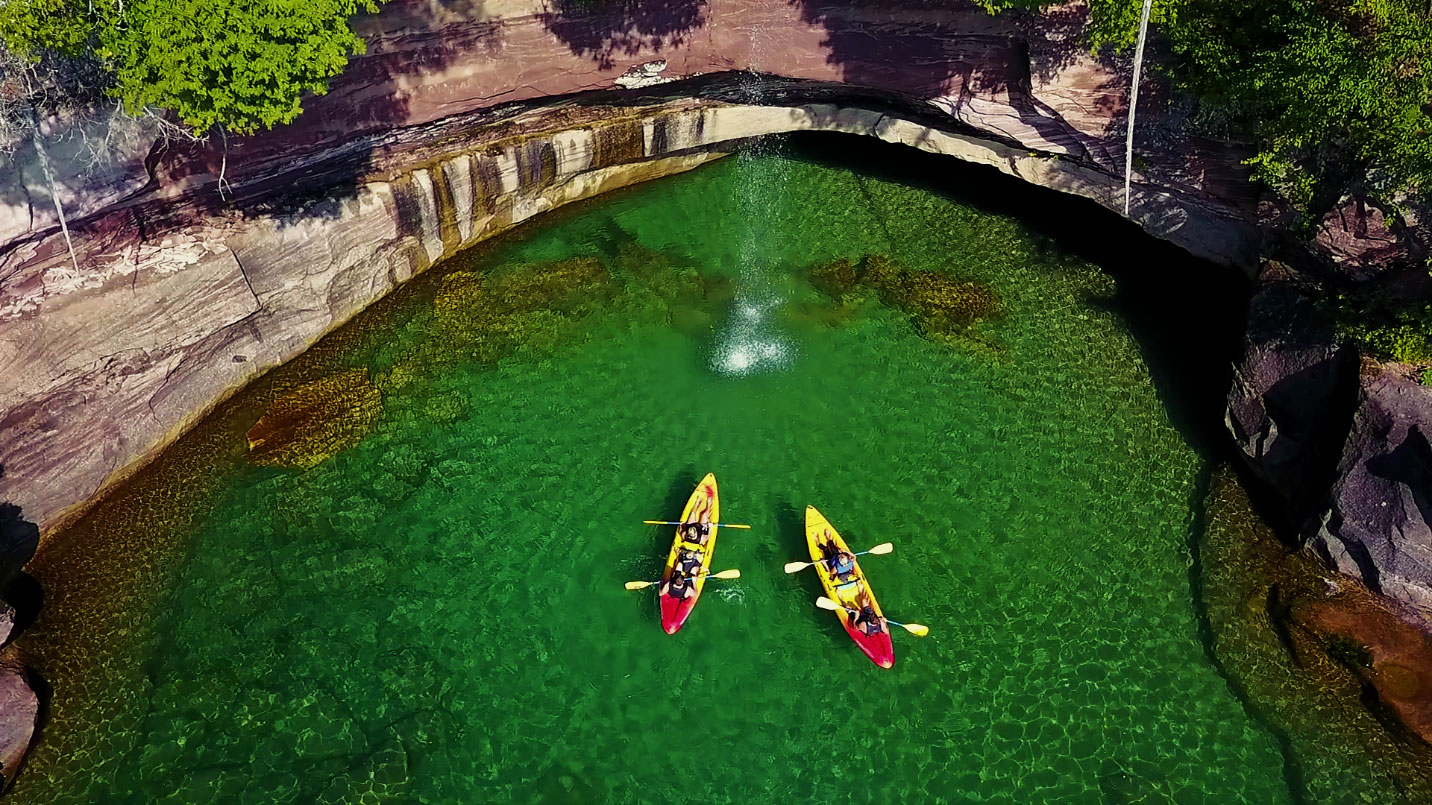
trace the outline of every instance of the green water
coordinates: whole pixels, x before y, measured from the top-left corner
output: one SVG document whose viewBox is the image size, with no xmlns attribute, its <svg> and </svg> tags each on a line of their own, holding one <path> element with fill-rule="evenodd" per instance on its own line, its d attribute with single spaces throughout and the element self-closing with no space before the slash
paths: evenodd
<svg viewBox="0 0 1432 805">
<path fill-rule="evenodd" d="M 1291 800 L 1278 741 L 1248 714 L 1206 657 L 1190 586 L 1189 534 L 1208 461 L 1174 425 L 1108 275 L 1014 219 L 927 191 L 769 154 L 734 158 L 589 205 L 523 231 L 457 266 L 496 277 L 543 271 L 544 261 L 595 255 L 612 277 L 601 297 L 520 314 L 520 335 L 484 359 L 458 359 L 431 301 L 440 283 L 407 289 L 401 312 L 344 360 L 370 369 L 384 395 L 378 427 L 359 444 L 308 471 L 249 466 L 234 473 L 175 569 L 168 600 L 143 646 L 148 688 L 127 723 L 94 725 L 94 762 L 50 793 L 71 801 L 715 801 L 1282 802 Z M 896 552 L 864 563 L 888 616 L 930 626 L 926 640 L 896 630 L 896 667 L 878 670 L 813 602 L 820 589 L 811 575 L 783 576 L 780 565 L 803 555 L 801 510 L 816 504 L 856 547 L 893 540 Z M 908 316 L 865 293 L 835 304 L 803 278 L 814 263 L 870 254 L 984 283 L 1000 297 L 1003 313 L 949 340 L 923 338 Z M 656 577 L 671 535 L 639 521 L 672 516 L 703 472 L 719 477 L 723 518 L 753 529 L 722 532 L 714 566 L 741 568 L 740 581 L 712 582 L 684 631 L 669 637 L 659 627 L 653 592 L 625 592 L 623 581 Z M 393 371 L 417 354 L 417 381 L 397 385 Z"/>
</svg>

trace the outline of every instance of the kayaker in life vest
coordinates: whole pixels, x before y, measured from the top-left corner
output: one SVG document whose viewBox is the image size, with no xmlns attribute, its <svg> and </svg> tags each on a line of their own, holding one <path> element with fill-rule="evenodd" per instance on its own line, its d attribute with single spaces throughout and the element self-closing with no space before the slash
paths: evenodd
<svg viewBox="0 0 1432 805">
<path fill-rule="evenodd" d="M 661 594 L 669 595 L 672 599 L 684 599 L 692 597 L 695 593 L 695 587 L 694 580 L 678 568 L 673 570 L 672 574 L 659 590 Z"/>
<path fill-rule="evenodd" d="M 871 601 L 868 596 L 862 592 L 857 601 L 857 607 L 853 611 L 851 622 L 852 626 L 861 629 L 866 635 L 873 636 L 883 631 L 883 619 L 877 614 Z"/>
<path fill-rule="evenodd" d="M 709 539 L 710 531 L 710 527 L 709 523 L 701 522 L 688 523 L 684 527 L 684 539 L 687 541 L 697 545 L 705 545 Z"/>
<path fill-rule="evenodd" d="M 855 560 L 853 554 L 845 550 L 840 549 L 827 530 L 825 534 L 826 540 L 821 546 L 825 564 L 829 568 L 832 575 L 840 581 L 849 581 L 855 578 Z"/>
<path fill-rule="evenodd" d="M 696 575 L 701 569 L 703 561 L 701 554 L 697 552 L 683 549 L 678 554 L 676 567 L 686 574 L 692 576 Z"/>
</svg>

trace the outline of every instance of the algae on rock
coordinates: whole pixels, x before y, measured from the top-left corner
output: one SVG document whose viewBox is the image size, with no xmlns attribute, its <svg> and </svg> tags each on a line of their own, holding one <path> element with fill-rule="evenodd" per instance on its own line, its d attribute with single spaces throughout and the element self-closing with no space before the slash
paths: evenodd
<svg viewBox="0 0 1432 805">
<path fill-rule="evenodd" d="M 848 304 L 849 296 L 862 289 L 873 291 L 886 304 L 908 314 L 923 337 L 938 341 L 954 341 L 970 337 L 972 328 L 981 322 L 998 317 L 1002 312 L 1001 300 L 991 289 L 977 282 L 955 278 L 941 272 L 911 270 L 882 255 L 865 255 L 857 265 L 843 259 L 814 266 L 807 270 L 807 278 L 817 290 L 844 306 Z"/>
<path fill-rule="evenodd" d="M 354 369 L 302 385 L 279 395 L 247 433 L 250 460 L 256 464 L 307 469 L 356 444 L 372 430 L 382 410 L 382 394 L 369 379 L 367 369 Z"/>
</svg>

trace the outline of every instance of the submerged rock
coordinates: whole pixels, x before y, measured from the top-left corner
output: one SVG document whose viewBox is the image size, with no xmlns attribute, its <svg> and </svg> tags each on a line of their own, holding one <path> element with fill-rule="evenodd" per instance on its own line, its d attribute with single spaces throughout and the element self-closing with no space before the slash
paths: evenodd
<svg viewBox="0 0 1432 805">
<path fill-rule="evenodd" d="M 1417 608 L 1428 616 L 1424 628 L 1432 629 L 1432 525 L 1432 448 L 1426 431 L 1432 424 L 1432 390 L 1385 368 L 1377 374 L 1364 379 L 1350 433 L 1344 447 L 1329 505 L 1311 545 L 1338 570 L 1363 582 L 1370 589 Z"/>
<path fill-rule="evenodd" d="M 1415 614 L 1398 611 L 1397 607 L 1354 584 L 1342 584 L 1328 594 L 1295 597 L 1287 606 L 1287 615 L 1293 625 L 1315 637 L 1319 649 L 1331 659 L 1359 676 L 1377 695 L 1363 697 L 1363 702 L 1386 725 L 1398 732 L 1404 729 L 1423 742 L 1432 745 L 1432 636 L 1417 627 Z"/>
<path fill-rule="evenodd" d="M 14 780 L 23 762 L 36 728 L 39 714 L 39 699 L 30 682 L 28 672 L 21 664 L 12 660 L 0 660 L 0 791 L 7 790 Z"/>
<path fill-rule="evenodd" d="M 844 259 L 814 266 L 806 272 L 808 279 L 817 290 L 837 301 L 862 288 L 874 291 L 883 302 L 910 315 L 921 334 L 935 341 L 963 335 L 972 325 L 1001 315 L 1002 306 L 998 296 L 986 286 L 973 281 L 959 279 L 940 272 L 914 271 L 900 265 L 890 258 L 878 255 L 866 255 L 857 266 Z"/>
<path fill-rule="evenodd" d="M 382 408 L 382 393 L 370 382 L 367 369 L 355 369 L 300 386 L 279 396 L 247 433 L 251 462 L 263 465 L 308 469 L 358 443 L 375 425 Z"/>
<path fill-rule="evenodd" d="M 1235 369 L 1224 421 L 1247 465 L 1277 492 L 1292 522 L 1298 525 L 1323 509 L 1346 429 L 1356 388 L 1357 352 L 1337 337 L 1331 322 L 1317 312 L 1312 298 L 1298 287 L 1294 277 L 1274 264 L 1263 272 L 1263 284 L 1250 301 L 1249 319 L 1243 355 Z"/>
</svg>

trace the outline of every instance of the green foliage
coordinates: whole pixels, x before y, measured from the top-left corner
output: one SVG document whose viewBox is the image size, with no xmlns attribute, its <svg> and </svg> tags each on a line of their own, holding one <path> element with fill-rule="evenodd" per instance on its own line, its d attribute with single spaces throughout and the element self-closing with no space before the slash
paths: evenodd
<svg viewBox="0 0 1432 805">
<path fill-rule="evenodd" d="M 1432 7 L 1424 0 L 1155 0 L 1150 22 L 1166 37 L 1178 59 L 1168 68 L 1183 87 L 1201 98 L 1206 108 L 1233 122 L 1237 131 L 1256 140 L 1258 152 L 1250 161 L 1257 178 L 1268 183 L 1316 221 L 1352 182 L 1384 201 L 1400 192 L 1432 189 Z M 1135 39 L 1142 0 L 1089 0 L 1090 18 L 1086 36 L 1091 49 L 1128 47 Z M 1050 5 L 1042 0 L 976 0 L 990 12 Z"/>
<path fill-rule="evenodd" d="M 1333 314 L 1339 332 L 1360 345 L 1364 353 L 1380 359 L 1412 364 L 1432 364 L 1432 306 L 1414 306 L 1404 303 L 1399 296 L 1367 293 L 1358 295 L 1345 293 L 1336 300 L 1336 308 Z"/>
<path fill-rule="evenodd" d="M 0 6 L 0 37 L 12 50 L 34 56 L 48 49 L 71 55 L 97 55 L 115 76 L 113 92 L 132 113 L 148 106 L 173 110 L 184 124 L 199 134 L 218 124 L 236 133 L 250 133 L 294 120 L 300 112 L 303 92 L 326 92 L 327 80 L 342 71 L 349 55 L 363 52 L 363 43 L 350 29 L 348 20 L 360 11 L 376 11 L 375 0 L 54 0 L 13 0 Z"/>
<path fill-rule="evenodd" d="M 1175 74 L 1206 101 L 1226 107 L 1258 141 L 1259 153 L 1250 161 L 1257 175 L 1315 218 L 1332 205 L 1350 182 L 1362 180 L 1370 194 L 1384 199 L 1399 191 L 1432 188 L 1432 20 L 1424 3 L 1414 9 L 1412 0 L 1187 0 L 1167 34 L 1181 59 Z"/>
<path fill-rule="evenodd" d="M 1088 0 L 1089 20 L 1085 33 L 1087 45 L 1095 52 L 1109 46 L 1118 49 L 1130 47 L 1136 42 L 1138 25 L 1142 10 L 1142 0 Z M 975 0 L 976 4 L 992 14 L 1015 8 L 1040 8 L 1056 4 L 1056 0 Z M 1178 8 L 1185 0 L 1155 0 L 1151 7 L 1150 26 L 1167 26 L 1175 21 Z"/>
</svg>

